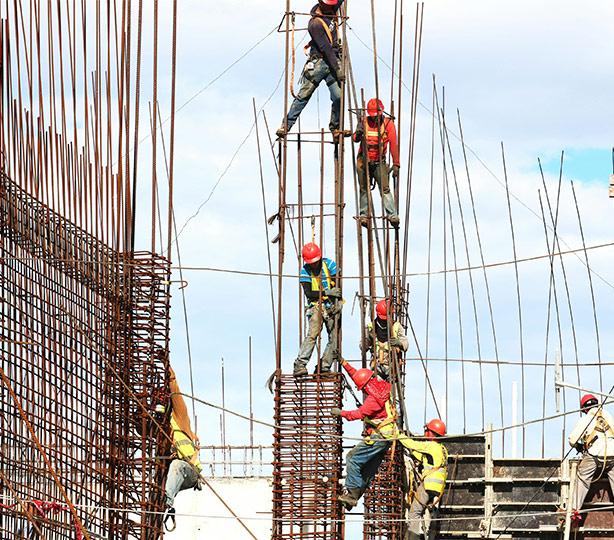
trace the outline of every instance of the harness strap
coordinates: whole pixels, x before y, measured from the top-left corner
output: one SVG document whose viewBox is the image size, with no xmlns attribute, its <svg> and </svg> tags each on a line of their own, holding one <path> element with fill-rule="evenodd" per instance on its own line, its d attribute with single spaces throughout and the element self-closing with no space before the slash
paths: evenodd
<svg viewBox="0 0 614 540">
<path fill-rule="evenodd" d="M 322 25 L 332 46 L 334 46 L 332 34 L 329 27 L 323 19 L 324 15 L 321 11 L 319 7 L 318 7 L 315 12 L 317 16 L 312 16 L 312 19 L 318 20 Z M 306 55 L 309 56 L 308 51 L 312 44 L 312 41 L 309 41 L 303 50 Z M 337 19 L 335 15 L 335 23 L 337 39 L 339 35 L 339 24 Z"/>
</svg>

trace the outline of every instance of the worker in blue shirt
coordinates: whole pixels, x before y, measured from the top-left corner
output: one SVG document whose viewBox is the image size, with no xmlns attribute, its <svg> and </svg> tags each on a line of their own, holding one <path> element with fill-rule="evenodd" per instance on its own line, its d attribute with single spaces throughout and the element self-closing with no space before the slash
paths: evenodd
<svg viewBox="0 0 614 540">
<path fill-rule="evenodd" d="M 328 342 L 323 352 L 320 364 L 320 373 L 330 373 L 334 358 L 335 344 L 335 325 L 336 315 L 341 307 L 341 302 L 334 301 L 341 298 L 341 288 L 333 286 L 337 271 L 336 262 L 323 257 L 320 248 L 314 243 L 308 243 L 303 247 L 302 254 L 305 263 L 300 274 L 300 282 L 308 302 L 306 309 L 306 314 L 308 322 L 308 332 L 301 346 L 294 364 L 294 376 L 299 377 L 308 374 L 306 366 L 312 354 L 323 324 L 327 326 Z"/>
<path fill-rule="evenodd" d="M 289 132 L 320 83 L 325 80 L 330 92 L 330 96 L 332 104 L 329 127 L 336 139 L 339 135 L 341 94 L 341 85 L 345 79 L 341 62 L 341 46 L 339 38 L 339 23 L 336 15 L 344 0 L 319 0 L 318 4 L 313 7 L 311 11 L 312 16 L 308 24 L 308 29 L 311 39 L 309 45 L 309 56 L 302 73 L 302 85 L 292 104 L 284 122 L 275 134 L 279 137 L 283 137 Z"/>
</svg>

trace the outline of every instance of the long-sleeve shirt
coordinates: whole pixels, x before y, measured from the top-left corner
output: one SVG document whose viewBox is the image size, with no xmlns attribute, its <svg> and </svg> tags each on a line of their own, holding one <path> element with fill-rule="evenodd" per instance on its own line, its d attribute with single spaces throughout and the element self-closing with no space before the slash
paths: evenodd
<svg viewBox="0 0 614 540">
<path fill-rule="evenodd" d="M 588 452 L 589 454 L 596 457 L 614 456 L 614 423 L 610 414 L 601 408 L 601 413 L 603 420 L 608 424 L 605 428 L 605 432 L 595 430 L 598 420 L 599 407 L 591 407 L 586 414 L 582 416 L 574 428 L 568 439 L 570 445 L 574 446 L 579 442 L 585 442 L 589 445 Z M 592 439 L 595 439 L 592 443 Z"/>
<path fill-rule="evenodd" d="M 313 17 L 319 5 L 314 6 L 311 11 L 312 17 L 308 24 L 308 29 L 311 39 L 311 45 L 310 56 L 321 54 L 324 60 L 334 75 L 341 67 L 338 58 L 338 39 L 337 26 L 335 22 L 335 16 L 343 3 L 344 0 L 338 0 L 337 4 L 334 8 L 332 14 Z M 333 40 L 332 44 L 324 27 L 321 21 L 323 21 L 329 29 Z"/>
<path fill-rule="evenodd" d="M 388 397 L 385 394 L 386 384 L 389 392 L 390 385 L 383 381 L 378 381 L 371 379 L 365 388 L 367 395 L 366 399 L 361 406 L 354 410 L 348 411 L 342 410 L 340 415 L 350 421 L 355 420 L 363 420 L 367 418 L 374 420 L 386 419 L 387 415 L 385 403 Z M 381 388 L 381 394 L 378 399 L 370 393 L 372 391 L 369 385 L 378 384 Z M 344 363 L 344 367 L 350 376 L 353 377 L 357 370 L 348 363 Z"/>
</svg>

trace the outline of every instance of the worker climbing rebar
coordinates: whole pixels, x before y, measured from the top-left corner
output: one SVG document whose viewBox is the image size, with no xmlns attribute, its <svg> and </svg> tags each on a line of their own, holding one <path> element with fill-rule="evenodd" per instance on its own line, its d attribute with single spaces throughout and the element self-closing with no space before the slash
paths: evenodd
<svg viewBox="0 0 614 540">
<path fill-rule="evenodd" d="M 398 320 L 394 322 L 388 318 L 388 309 L 389 301 L 385 299 L 378 302 L 376 309 L 376 317 L 374 321 L 368 323 L 365 327 L 363 337 L 360 343 L 360 347 L 363 352 L 372 352 L 371 369 L 376 372 L 377 376 L 386 381 L 390 381 L 391 369 L 391 361 L 394 356 L 393 349 L 396 349 L 397 355 L 408 350 L 409 343 L 405 330 Z M 400 358 L 397 366 L 401 367 Z"/>
<path fill-rule="evenodd" d="M 331 113 L 329 128 L 336 140 L 340 133 L 342 83 L 345 79 L 341 58 L 342 56 L 339 29 L 339 20 L 337 14 L 344 0 L 320 0 L 311 10 L 311 18 L 308 24 L 308 31 L 312 41 L 304 48 L 308 58 L 301 75 L 302 85 L 288 112 L 281 126 L 276 132 L 277 137 L 284 137 L 290 130 L 322 81 L 326 81 L 330 93 L 331 103 Z"/>
<path fill-rule="evenodd" d="M 360 120 L 353 136 L 353 141 L 361 143 L 358 153 L 356 166 L 360 190 L 359 209 L 359 223 L 366 228 L 368 224 L 368 215 L 369 205 L 368 192 L 370 182 L 376 183 L 379 187 L 385 212 L 390 223 L 395 227 L 399 227 L 399 219 L 394 200 L 389 183 L 389 175 L 390 171 L 386 162 L 386 155 L 388 144 L 390 148 L 390 153 L 393 161 L 392 172 L 394 179 L 398 180 L 400 164 L 396 128 L 392 119 L 384 116 L 384 107 L 381 101 L 376 99 L 372 99 L 367 103 L 367 115 Z"/>
<path fill-rule="evenodd" d="M 302 254 L 304 262 L 300 275 L 300 282 L 308 302 L 305 311 L 308 323 L 308 332 L 301 346 L 294 364 L 294 376 L 299 377 L 308 374 L 306 366 L 310 359 L 324 323 L 328 334 L 328 342 L 319 362 L 319 373 L 324 374 L 330 373 L 337 348 L 335 327 L 342 307 L 341 296 L 341 289 L 335 286 L 335 279 L 337 272 L 337 266 L 333 260 L 322 257 L 321 249 L 314 243 L 308 243 L 303 247 Z M 318 366 L 314 372 L 318 372 Z"/>
<path fill-rule="evenodd" d="M 606 474 L 612 491 L 614 493 L 614 423 L 611 415 L 600 406 L 597 398 L 591 394 L 585 394 L 580 401 L 580 406 L 584 414 L 577 423 L 568 439 L 569 444 L 583 454 L 583 458 L 578 466 L 575 487 L 571 500 L 571 524 L 573 528 L 579 527 L 583 521 L 580 511 L 592 483 Z M 598 477 L 594 477 L 598 471 Z"/>
<path fill-rule="evenodd" d="M 171 394 L 171 422 L 173 443 L 172 448 L 172 460 L 168 469 L 165 485 L 165 509 L 163 521 L 168 531 L 174 530 L 176 524 L 175 517 L 174 501 L 176 496 L 180 491 L 192 488 L 200 490 L 200 474 L 202 467 L 198 458 L 198 451 L 199 441 L 197 435 L 192 431 L 186 405 L 181 393 L 173 370 L 169 365 L 170 375 L 169 387 Z"/>
</svg>

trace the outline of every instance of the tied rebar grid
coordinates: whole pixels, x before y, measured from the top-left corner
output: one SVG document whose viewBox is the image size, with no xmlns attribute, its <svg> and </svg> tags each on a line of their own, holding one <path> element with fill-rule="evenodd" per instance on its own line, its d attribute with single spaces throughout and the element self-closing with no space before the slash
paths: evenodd
<svg viewBox="0 0 614 540">
<path fill-rule="evenodd" d="M 331 415 L 331 407 L 341 407 L 342 390 L 340 374 L 334 374 L 330 379 L 311 374 L 297 379 L 290 375 L 282 375 L 277 378 L 275 401 L 275 423 L 273 489 L 273 539 L 297 538 L 327 540 L 341 540 L 343 536 L 343 516 L 341 506 L 338 502 L 342 465 L 341 419 Z"/>
<path fill-rule="evenodd" d="M 135 399 L 152 411 L 166 382 L 168 339 L 168 262 L 140 253 L 134 264 L 40 203 L 2 175 L 0 182 L 0 291 L 2 318 L 0 373 L 0 525 L 3 539 L 40 538 L 52 540 L 93 537 L 154 539 L 161 537 L 159 519 L 141 511 L 157 509 L 162 498 L 163 470 L 153 456 L 168 449 L 164 438 Z"/>
<path fill-rule="evenodd" d="M 364 540 L 400 540 L 404 538 L 403 531 L 403 522 L 404 484 L 404 466 L 402 445 L 396 443 L 394 447 L 394 456 L 392 456 L 393 446 L 389 449 L 379 468 L 378 473 L 368 490 L 365 492 L 364 503 L 365 514 L 364 515 L 363 536 Z"/>
</svg>

